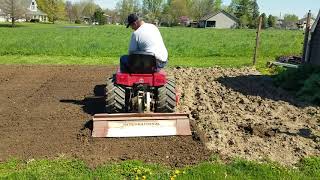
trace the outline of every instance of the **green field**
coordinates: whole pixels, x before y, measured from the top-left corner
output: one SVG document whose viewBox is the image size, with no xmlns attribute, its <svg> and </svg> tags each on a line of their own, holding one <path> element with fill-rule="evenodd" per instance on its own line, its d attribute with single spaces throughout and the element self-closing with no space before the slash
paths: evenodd
<svg viewBox="0 0 320 180">
<path fill-rule="evenodd" d="M 203 163 L 193 167 L 189 167 L 173 169 L 157 165 L 149 164 L 145 164 L 138 161 L 126 161 L 121 163 L 104 165 L 93 169 L 88 167 L 81 161 L 73 160 L 62 158 L 58 158 L 53 160 L 41 160 L 24 162 L 13 160 L 6 163 L 0 164 L 0 178 L 9 179 L 165 179 L 163 180 L 172 179 L 228 179 L 300 179 L 320 179 L 320 158 L 310 158 L 302 160 L 297 166 L 296 168 L 288 168 L 272 163 L 258 163 L 239 160 L 235 160 L 229 164 L 225 164 L 216 159 Z"/>
<path fill-rule="evenodd" d="M 21 24 L 16 28 L 3 27 L 3 23 L 0 27 L 0 63 L 5 64 L 91 64 L 118 64 L 119 56 L 127 53 L 128 43 L 131 31 L 123 26 L 115 26 L 111 25 L 77 28 L 64 27 L 70 25 L 32 24 Z M 238 29 L 234 30 L 202 29 L 192 28 L 160 28 L 160 29 L 169 52 L 169 65 L 174 66 L 188 66 L 205 67 L 217 65 L 225 67 L 238 67 L 251 64 L 255 42 L 255 30 Z M 264 67 L 268 60 L 273 60 L 276 56 L 283 55 L 299 54 L 302 48 L 303 36 L 303 31 L 267 30 L 262 32 L 259 54 L 258 67 Z"/>
</svg>

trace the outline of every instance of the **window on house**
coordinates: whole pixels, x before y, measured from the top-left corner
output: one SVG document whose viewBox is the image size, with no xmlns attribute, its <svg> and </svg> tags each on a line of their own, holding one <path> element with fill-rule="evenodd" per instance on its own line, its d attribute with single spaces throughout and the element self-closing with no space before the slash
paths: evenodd
<svg viewBox="0 0 320 180">
<path fill-rule="evenodd" d="M 32 1 L 32 5 L 35 5 L 34 1 L 33 3 Z"/>
</svg>

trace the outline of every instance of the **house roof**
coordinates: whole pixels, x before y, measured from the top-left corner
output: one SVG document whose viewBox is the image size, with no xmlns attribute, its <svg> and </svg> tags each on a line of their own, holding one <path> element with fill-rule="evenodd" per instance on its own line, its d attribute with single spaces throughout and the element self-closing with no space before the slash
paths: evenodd
<svg viewBox="0 0 320 180">
<path fill-rule="evenodd" d="M 37 11 L 30 11 L 30 10 L 25 14 L 30 15 L 47 15 L 47 14 L 38 9 Z"/>
<path fill-rule="evenodd" d="M 206 21 L 211 18 L 221 13 L 225 14 L 227 16 L 231 19 L 232 19 L 237 22 L 239 22 L 239 19 L 233 15 L 223 10 L 219 11 L 218 11 L 214 13 L 208 14 L 200 19 L 200 21 Z"/>
<path fill-rule="evenodd" d="M 33 11 L 27 10 L 29 11 L 25 14 L 32 15 L 48 15 L 42 11 L 38 8 L 37 7 L 37 11 Z M 25 0 L 25 7 L 28 8 L 30 7 L 32 0 Z"/>
</svg>

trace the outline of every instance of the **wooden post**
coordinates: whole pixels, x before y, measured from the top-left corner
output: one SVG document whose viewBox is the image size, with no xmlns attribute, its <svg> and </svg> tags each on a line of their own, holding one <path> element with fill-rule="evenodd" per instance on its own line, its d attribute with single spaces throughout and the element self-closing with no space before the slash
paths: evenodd
<svg viewBox="0 0 320 180">
<path fill-rule="evenodd" d="M 303 50 L 302 63 L 306 63 L 308 59 L 307 58 L 307 50 L 309 38 L 310 28 L 311 12 L 311 10 L 309 10 L 307 18 L 305 33 L 304 42 Z"/>
<path fill-rule="evenodd" d="M 260 40 L 260 35 L 262 23 L 262 16 L 260 16 L 259 19 L 259 24 L 257 29 L 256 38 L 256 43 L 254 53 L 253 61 L 253 65 L 257 64 L 256 63 L 256 59 L 257 59 L 259 44 Z"/>
</svg>

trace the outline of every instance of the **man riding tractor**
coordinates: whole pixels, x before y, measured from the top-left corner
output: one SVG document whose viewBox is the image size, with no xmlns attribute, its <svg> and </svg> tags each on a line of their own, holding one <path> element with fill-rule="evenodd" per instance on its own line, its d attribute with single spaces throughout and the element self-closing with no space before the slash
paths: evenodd
<svg viewBox="0 0 320 180">
<path fill-rule="evenodd" d="M 164 67 L 167 63 L 168 57 L 168 52 L 165 46 L 161 35 L 158 29 L 155 25 L 145 22 L 135 13 L 128 15 L 127 24 L 127 28 L 130 26 L 134 31 L 131 36 L 131 39 L 129 45 L 129 55 L 133 54 L 139 54 L 143 53 L 153 55 L 156 60 L 156 68 L 160 69 Z M 125 55 L 120 58 L 120 66 L 121 70 L 126 71 L 129 65 L 129 56 Z"/>
</svg>

